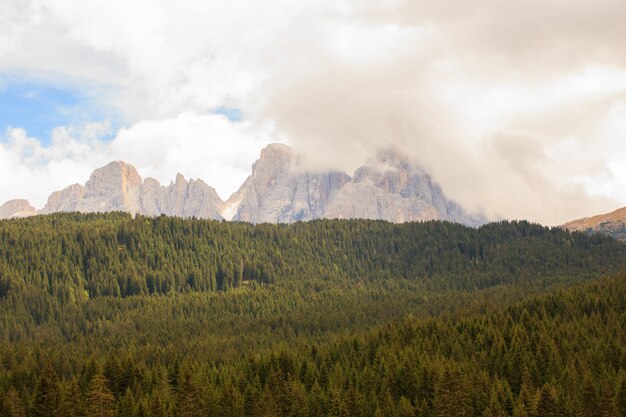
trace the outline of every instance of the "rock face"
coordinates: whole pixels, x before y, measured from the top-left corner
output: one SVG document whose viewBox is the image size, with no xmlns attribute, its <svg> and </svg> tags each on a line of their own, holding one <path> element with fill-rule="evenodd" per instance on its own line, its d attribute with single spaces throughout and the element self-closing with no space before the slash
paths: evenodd
<svg viewBox="0 0 626 417">
<path fill-rule="evenodd" d="M 51 194 L 46 205 L 40 213 L 50 213 L 63 211 L 100 212 L 121 211 L 152 216 L 163 214 L 174 216 L 222 219 L 220 213 L 224 204 L 217 194 L 215 190 L 200 180 L 193 180 L 187 181 L 181 174 L 177 175 L 176 181 L 164 188 L 155 178 L 147 178 L 143 181 L 133 166 L 120 161 L 116 161 L 94 171 L 84 187 L 76 184 Z"/>
<path fill-rule="evenodd" d="M 84 212 L 99 212 L 122 211 L 133 213 L 137 213 L 139 210 L 138 202 L 139 192 L 142 185 L 142 180 L 134 167 L 118 160 L 100 168 L 95 170 L 85 185 L 84 193 L 77 206 L 77 211 Z"/>
<path fill-rule="evenodd" d="M 305 168 L 299 155 L 286 145 L 272 144 L 263 149 L 260 158 L 253 165 L 251 174 L 237 192 L 224 204 L 214 189 L 201 180 L 187 180 L 180 174 L 166 187 L 153 178 L 142 179 L 133 166 L 120 161 L 113 162 L 94 171 L 84 186 L 76 184 L 51 194 L 41 213 L 50 213 L 63 211 L 100 212 L 120 211 L 151 216 L 165 215 L 211 219 L 221 219 L 259 223 L 289 223 L 324 218 L 355 218 L 378 219 L 394 222 L 433 220 L 446 220 L 476 226 L 485 222 L 484 217 L 468 215 L 461 207 L 447 199 L 439 185 L 422 169 L 396 150 L 382 151 L 355 172 L 353 177 L 338 171 L 315 171 Z M 13 200 L 0 208 L 0 217 L 12 217 L 36 214 L 35 210 L 24 200 Z"/>
<path fill-rule="evenodd" d="M 223 216 L 233 215 L 232 220 L 256 223 L 269 222 L 274 223 L 278 222 L 287 223 L 304 220 L 309 220 L 322 217 L 330 201 L 339 189 L 349 180 L 349 176 L 343 173 L 333 171 L 329 172 L 312 172 L 305 170 L 300 166 L 298 158 L 288 146 L 277 144 L 272 144 L 263 149 L 259 160 L 253 165 L 252 173 L 237 192 L 227 201 Z"/>
<path fill-rule="evenodd" d="M 69 212 L 78 211 L 78 207 L 85 192 L 85 187 L 79 184 L 74 184 L 62 190 L 54 192 L 49 196 L 47 203 L 41 211 L 44 214 L 56 212 Z"/>
<path fill-rule="evenodd" d="M 610 213 L 579 219 L 564 224 L 560 227 L 573 231 L 579 231 L 587 233 L 601 233 L 610 236 L 619 240 L 626 241 L 626 206 Z"/>
<path fill-rule="evenodd" d="M 344 185 L 332 200 L 324 214 L 325 218 L 357 218 L 380 219 L 398 223 L 410 221 L 445 220 L 476 226 L 485 222 L 481 216 L 470 216 L 460 206 L 446 199 L 440 186 L 422 169 L 411 164 L 406 156 L 393 149 L 379 152 L 377 155 L 356 171 L 352 180 Z"/>
<path fill-rule="evenodd" d="M 227 202 L 224 217 L 228 218 L 227 214 L 233 214 L 233 220 L 252 222 L 289 222 L 310 220 L 318 218 L 356 218 L 381 219 L 393 222 L 400 222 L 437 219 L 453 221 L 475 226 L 485 222 L 481 216 L 470 216 L 458 205 L 446 199 L 440 187 L 420 168 L 412 166 L 404 155 L 395 150 L 380 151 L 377 156 L 356 171 L 353 178 L 342 172 L 309 172 L 300 166 L 298 158 L 289 147 L 282 145 L 270 145 L 261 152 L 261 157 L 253 166 L 252 173 L 239 190 Z"/>
<path fill-rule="evenodd" d="M 31 206 L 27 200 L 21 199 L 14 199 L 16 200 L 11 200 L 0 206 L 0 219 L 18 218 L 27 217 L 34 215 L 37 213 L 35 208 Z"/>
<path fill-rule="evenodd" d="M 222 219 L 220 212 L 223 208 L 224 203 L 213 188 L 209 186 L 201 180 L 193 180 L 186 181 L 182 175 L 178 174 L 175 182 L 171 183 L 164 191 L 164 200 L 165 204 L 160 213 L 174 216 L 203 218 Z"/>
</svg>

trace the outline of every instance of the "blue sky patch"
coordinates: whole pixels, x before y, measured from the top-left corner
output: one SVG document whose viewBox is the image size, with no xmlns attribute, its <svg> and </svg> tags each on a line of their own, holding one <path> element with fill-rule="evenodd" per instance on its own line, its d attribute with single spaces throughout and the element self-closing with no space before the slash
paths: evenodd
<svg viewBox="0 0 626 417">
<path fill-rule="evenodd" d="M 50 144 L 52 131 L 56 127 L 73 124 L 79 126 L 85 123 L 90 122 L 109 120 L 113 128 L 116 124 L 111 114 L 107 114 L 106 110 L 102 108 L 95 101 L 79 88 L 0 75 L 0 129 L 3 137 L 7 127 L 24 128 L 30 137 L 35 137 L 44 145 Z"/>
<path fill-rule="evenodd" d="M 212 113 L 226 116 L 231 122 L 238 122 L 242 120 L 243 116 L 243 114 L 241 110 L 236 108 L 220 107 L 213 109 Z"/>
</svg>

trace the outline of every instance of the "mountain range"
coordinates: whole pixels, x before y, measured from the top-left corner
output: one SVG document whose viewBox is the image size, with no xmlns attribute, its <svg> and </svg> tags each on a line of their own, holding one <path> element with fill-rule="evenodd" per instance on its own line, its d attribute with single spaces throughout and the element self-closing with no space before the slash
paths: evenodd
<svg viewBox="0 0 626 417">
<path fill-rule="evenodd" d="M 597 215 L 592 217 L 588 217 L 568 222 L 560 226 L 571 231 L 581 231 L 589 234 L 594 233 L 601 233 L 615 238 L 619 240 L 626 241 L 626 207 L 624 207 L 609 213 Z"/>
<path fill-rule="evenodd" d="M 120 211 L 151 216 L 164 215 L 260 223 L 288 223 L 324 218 L 352 218 L 379 219 L 397 223 L 410 221 L 445 220 L 475 226 L 485 223 L 486 219 L 482 215 L 469 213 L 445 196 L 441 188 L 430 175 L 398 150 L 392 149 L 381 151 L 354 172 L 353 177 L 341 171 L 314 171 L 305 167 L 300 156 L 290 147 L 280 144 L 271 144 L 263 149 L 259 159 L 253 164 L 251 174 L 237 191 L 227 201 L 223 201 L 214 189 L 199 179 L 186 179 L 180 174 L 166 187 L 153 178 L 142 179 L 133 166 L 121 161 L 115 161 L 95 170 L 84 185 L 74 184 L 51 194 L 45 206 L 38 211 L 25 200 L 11 200 L 0 207 L 0 218 L 12 218 L 59 212 L 101 212 Z"/>
</svg>

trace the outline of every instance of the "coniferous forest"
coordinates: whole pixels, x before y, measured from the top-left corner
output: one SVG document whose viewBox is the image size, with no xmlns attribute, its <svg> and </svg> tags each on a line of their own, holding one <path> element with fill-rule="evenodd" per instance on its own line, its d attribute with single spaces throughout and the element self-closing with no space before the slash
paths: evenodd
<svg viewBox="0 0 626 417">
<path fill-rule="evenodd" d="M 0 416 L 529 416 L 569 416 L 626 417 L 626 245 L 607 237 L 568 232 L 525 222 L 495 222 L 476 229 L 445 222 L 395 224 L 363 220 L 322 220 L 290 225 L 249 224 L 163 217 L 152 218 L 122 214 L 84 214 L 66 213 L 0 222 Z"/>
</svg>

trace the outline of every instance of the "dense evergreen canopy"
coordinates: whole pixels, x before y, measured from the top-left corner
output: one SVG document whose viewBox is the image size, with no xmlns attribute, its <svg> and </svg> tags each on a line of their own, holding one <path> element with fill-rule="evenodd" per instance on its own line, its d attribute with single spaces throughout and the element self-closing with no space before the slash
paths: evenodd
<svg viewBox="0 0 626 417">
<path fill-rule="evenodd" d="M 161 217 L 151 218 L 114 214 L 59 214 L 0 222 L 0 415 L 235 416 L 239 415 L 492 416 L 626 416 L 626 274 L 626 246 L 607 237 L 584 235 L 522 222 L 499 222 L 475 229 L 444 222 L 392 224 L 386 222 L 325 220 L 289 225 L 259 225 Z"/>
<path fill-rule="evenodd" d="M 445 222 L 394 224 L 378 221 L 351 221 L 327 220 L 289 225 L 258 225 L 162 217 L 148 218 L 118 214 L 58 214 L 0 223 L 0 297 L 6 297 L 10 292 L 45 291 L 63 304 L 105 295 L 122 296 L 180 292 L 225 290 L 252 282 L 265 283 L 327 279 L 371 280 L 391 278 L 416 279 L 435 287 L 471 289 L 535 279 L 539 276 L 607 272 L 625 266 L 626 247 L 608 238 L 569 233 L 557 228 L 550 229 L 525 222 L 500 222 L 475 229 Z"/>
</svg>

